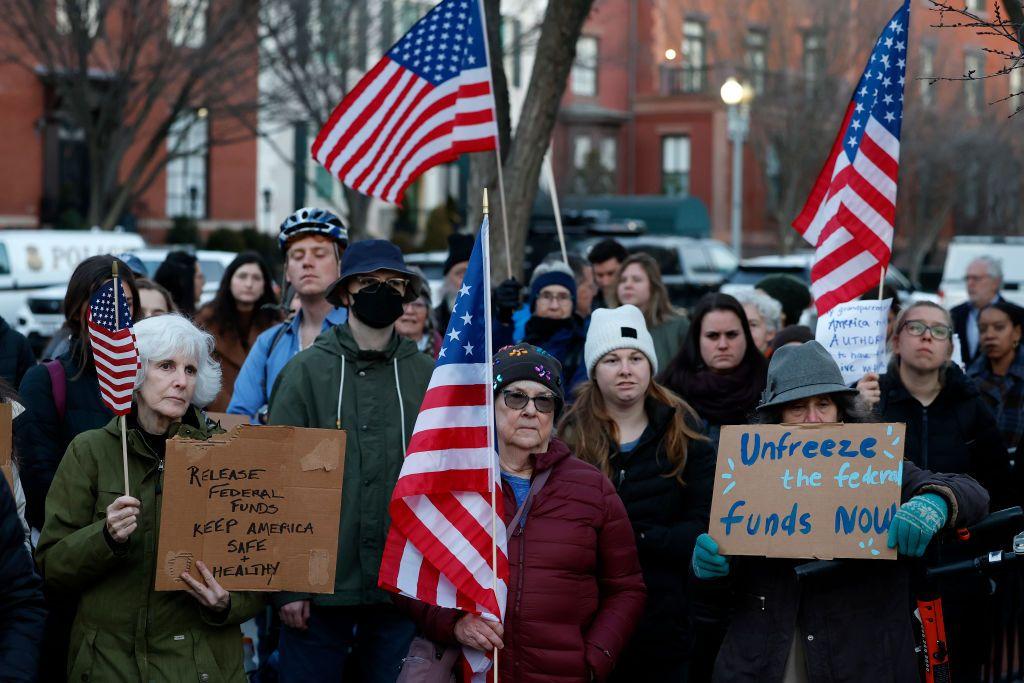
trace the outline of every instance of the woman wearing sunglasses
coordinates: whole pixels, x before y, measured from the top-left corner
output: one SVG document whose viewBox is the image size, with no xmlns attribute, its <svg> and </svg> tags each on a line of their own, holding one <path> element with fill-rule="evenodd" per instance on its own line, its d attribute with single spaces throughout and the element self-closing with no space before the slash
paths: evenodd
<svg viewBox="0 0 1024 683">
<path fill-rule="evenodd" d="M 715 468 L 715 453 L 707 439 L 700 434 L 701 420 L 686 402 L 652 379 L 658 368 L 655 346 L 640 309 L 628 303 L 615 309 L 599 309 L 593 313 L 586 341 L 585 356 L 589 380 L 578 390 L 576 400 L 561 422 L 559 432 L 579 458 L 598 467 L 611 479 L 624 503 L 633 528 L 649 597 L 642 619 L 617 668 L 617 681 L 685 681 L 693 635 L 689 622 L 687 568 L 697 536 L 707 530 Z"/>
<path fill-rule="evenodd" d="M 953 349 L 953 327 L 949 312 L 935 303 L 924 301 L 913 304 L 901 312 L 896 321 L 889 366 L 882 376 L 868 374 L 856 385 L 861 397 L 876 410 L 882 421 L 906 423 L 905 458 L 922 468 L 935 472 L 970 475 L 989 491 L 992 511 L 1015 503 L 1011 485 L 1009 459 L 996 422 L 975 385 L 951 360 Z M 978 680 L 988 625 L 986 587 L 967 581 L 944 592 L 945 621 L 951 652 L 956 652 L 952 680 Z"/>
<path fill-rule="evenodd" d="M 552 436 L 552 427 L 564 404 L 560 363 L 540 348 L 523 343 L 498 350 L 493 360 L 496 442 L 501 470 L 505 525 L 511 527 L 507 549 L 510 576 L 504 624 L 485 620 L 475 615 L 411 601 L 403 601 L 424 633 L 437 642 L 488 651 L 498 647 L 501 679 L 528 683 L 606 680 L 643 610 L 645 592 L 632 529 L 622 503 L 609 480 L 597 468 L 574 457 L 565 443 Z"/>
</svg>

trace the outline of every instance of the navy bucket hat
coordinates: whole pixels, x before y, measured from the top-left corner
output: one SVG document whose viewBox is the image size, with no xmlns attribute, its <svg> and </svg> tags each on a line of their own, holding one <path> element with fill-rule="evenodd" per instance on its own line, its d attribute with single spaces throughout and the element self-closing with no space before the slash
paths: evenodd
<svg viewBox="0 0 1024 683">
<path fill-rule="evenodd" d="M 419 275 L 406 265 L 401 250 L 388 240 L 364 240 L 350 244 L 343 254 L 341 266 L 341 276 L 327 290 L 325 294 L 326 299 L 335 306 L 340 306 L 340 295 L 347 280 L 352 277 L 386 269 L 402 274 L 411 280 L 410 286 L 406 289 L 405 298 L 406 302 L 416 300 L 423 282 Z"/>
</svg>

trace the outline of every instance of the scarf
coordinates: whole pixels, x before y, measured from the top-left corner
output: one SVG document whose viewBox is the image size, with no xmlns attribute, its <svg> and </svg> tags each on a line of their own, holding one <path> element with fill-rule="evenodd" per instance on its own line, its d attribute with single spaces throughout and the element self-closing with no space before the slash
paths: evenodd
<svg viewBox="0 0 1024 683">
<path fill-rule="evenodd" d="M 686 372 L 678 389 L 680 394 L 698 413 L 704 419 L 712 425 L 747 424 L 749 414 L 753 412 L 759 402 L 766 383 L 766 375 L 750 363 L 743 362 L 731 374 L 718 374 L 705 367 L 690 372 Z"/>
</svg>

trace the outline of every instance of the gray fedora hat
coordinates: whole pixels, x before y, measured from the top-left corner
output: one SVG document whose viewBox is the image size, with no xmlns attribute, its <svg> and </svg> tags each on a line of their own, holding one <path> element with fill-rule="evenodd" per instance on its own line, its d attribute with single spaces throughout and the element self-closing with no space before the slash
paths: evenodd
<svg viewBox="0 0 1024 683">
<path fill-rule="evenodd" d="M 762 396 L 762 403 L 756 408 L 759 410 L 818 395 L 835 393 L 856 394 L 857 390 L 844 385 L 842 374 L 836 362 L 819 342 L 813 340 L 799 345 L 785 346 L 777 350 L 772 356 L 768 370 L 767 383 Z"/>
</svg>

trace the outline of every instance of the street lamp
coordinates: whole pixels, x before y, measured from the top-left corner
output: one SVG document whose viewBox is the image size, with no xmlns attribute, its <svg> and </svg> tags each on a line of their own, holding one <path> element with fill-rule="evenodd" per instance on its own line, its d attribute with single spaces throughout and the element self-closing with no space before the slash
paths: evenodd
<svg viewBox="0 0 1024 683">
<path fill-rule="evenodd" d="M 738 260 L 742 255 L 742 191 L 743 145 L 749 131 L 749 111 L 750 89 L 731 76 L 721 87 L 720 92 L 722 100 L 728 106 L 728 135 L 733 145 L 731 215 L 731 234 L 733 250 Z"/>
</svg>

